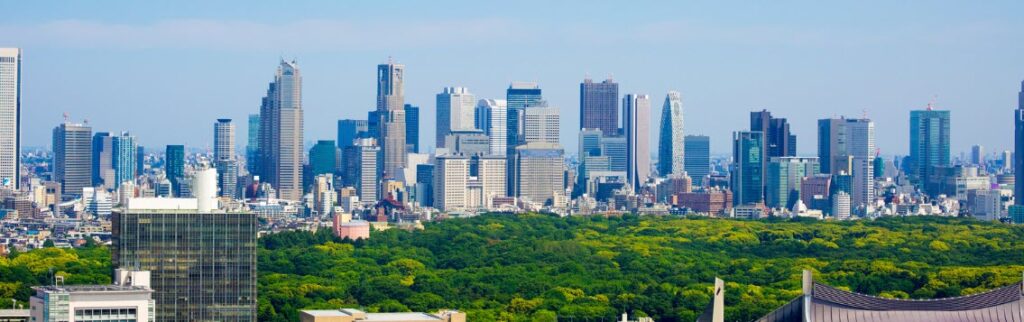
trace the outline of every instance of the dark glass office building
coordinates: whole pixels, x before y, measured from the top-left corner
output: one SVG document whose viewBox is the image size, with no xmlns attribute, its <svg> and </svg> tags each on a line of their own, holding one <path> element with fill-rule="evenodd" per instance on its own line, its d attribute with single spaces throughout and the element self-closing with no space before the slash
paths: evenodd
<svg viewBox="0 0 1024 322">
<path fill-rule="evenodd" d="M 600 129 L 607 136 L 614 136 L 618 135 L 619 122 L 618 118 L 619 106 L 619 85 L 610 78 L 599 83 L 595 83 L 591 79 L 587 78 L 580 85 L 580 128 Z"/>
<path fill-rule="evenodd" d="M 701 186 L 705 177 L 710 176 L 710 137 L 701 135 L 688 135 L 684 137 L 684 169 L 689 177 L 691 177 L 693 185 Z"/>
<path fill-rule="evenodd" d="M 761 162 L 764 141 L 763 132 L 751 131 L 749 132 L 734 132 L 733 139 L 733 155 L 734 159 L 730 185 L 733 193 L 733 199 L 734 205 L 744 205 L 764 202 L 764 169 Z"/>
<path fill-rule="evenodd" d="M 419 153 L 420 149 L 419 136 L 419 112 L 420 110 L 418 106 L 414 106 L 410 104 L 404 104 L 406 127 L 406 143 L 409 153 Z"/>
<path fill-rule="evenodd" d="M 184 145 L 167 145 L 165 153 L 165 164 L 164 162 L 166 177 L 171 183 L 174 196 L 181 197 L 181 185 L 184 184 L 184 165 L 185 161 L 184 156 Z"/>
<path fill-rule="evenodd" d="M 113 242 L 113 261 L 116 267 L 152 271 L 151 285 L 156 306 L 156 321 L 257 321 L 256 253 L 257 219 L 253 214 L 240 212 L 198 213 L 194 210 L 131 210 L 124 212 L 115 212 L 112 220 Z"/>
</svg>

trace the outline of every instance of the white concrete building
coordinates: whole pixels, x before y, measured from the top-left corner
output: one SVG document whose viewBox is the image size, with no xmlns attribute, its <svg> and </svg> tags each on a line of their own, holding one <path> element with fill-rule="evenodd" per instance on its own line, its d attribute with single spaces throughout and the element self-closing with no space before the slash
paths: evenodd
<svg viewBox="0 0 1024 322">
<path fill-rule="evenodd" d="M 476 129 L 475 120 L 475 96 L 469 92 L 467 88 L 461 87 L 445 87 L 436 97 L 437 111 L 436 134 L 436 148 L 445 147 L 445 138 L 451 131 L 467 131 Z"/>
<path fill-rule="evenodd" d="M 150 271 L 129 271 L 117 269 L 114 274 L 115 281 L 113 285 L 62 285 L 60 278 L 51 286 L 34 287 L 36 294 L 30 298 L 31 320 L 35 322 L 118 321 L 127 321 L 131 322 L 144 321 L 150 322 L 155 321 L 154 311 L 155 303 L 152 297 L 153 291 L 150 287 Z"/>
<path fill-rule="evenodd" d="M 0 48 L 0 186 L 9 185 L 15 189 L 19 188 L 20 141 L 21 125 L 20 119 L 21 113 L 21 98 L 20 94 L 21 84 L 21 50 L 17 48 Z"/>
<path fill-rule="evenodd" d="M 507 144 L 507 105 L 506 100 L 496 99 L 481 99 L 477 105 L 475 114 L 476 120 L 476 127 L 481 130 L 488 136 L 490 141 L 489 147 L 491 155 L 505 155 Z"/>
</svg>

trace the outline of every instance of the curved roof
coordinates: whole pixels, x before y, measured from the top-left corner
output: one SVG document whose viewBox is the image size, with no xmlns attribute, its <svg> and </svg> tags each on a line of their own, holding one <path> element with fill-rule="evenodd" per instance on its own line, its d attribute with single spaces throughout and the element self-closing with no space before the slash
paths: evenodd
<svg viewBox="0 0 1024 322">
<path fill-rule="evenodd" d="M 918 300 L 896 299 L 890 299 L 850 292 L 815 282 L 813 288 L 813 298 L 817 303 L 838 305 L 856 309 L 869 310 L 943 311 L 976 310 L 1000 305 L 1021 300 L 1021 284 L 1016 284 L 977 294 L 957 297 Z"/>
</svg>

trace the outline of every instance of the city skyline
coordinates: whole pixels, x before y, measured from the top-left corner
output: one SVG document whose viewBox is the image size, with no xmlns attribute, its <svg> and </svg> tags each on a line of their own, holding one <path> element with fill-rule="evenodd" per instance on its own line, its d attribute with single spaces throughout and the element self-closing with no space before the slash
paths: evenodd
<svg viewBox="0 0 1024 322">
<path fill-rule="evenodd" d="M 360 118 L 373 109 L 373 66 L 393 56 L 408 67 L 406 103 L 423 107 L 421 142 L 429 152 L 435 116 L 432 96 L 450 83 L 471 88 L 478 98 L 502 99 L 504 89 L 513 81 L 537 81 L 550 105 L 560 108 L 563 146 L 575 146 L 579 118 L 578 85 L 587 76 L 600 80 L 611 73 L 623 93 L 641 93 L 661 98 L 668 90 L 681 91 L 688 107 L 686 133 L 712 136 L 712 154 L 726 154 L 731 130 L 743 129 L 747 112 L 766 109 L 789 118 L 794 135 L 813 139 L 816 119 L 841 116 L 860 117 L 865 113 L 877 123 L 878 136 L 902 138 L 878 143 L 883 155 L 907 154 L 907 111 L 921 109 L 934 99 L 937 109 L 952 110 L 952 155 L 958 155 L 978 143 L 994 153 L 1012 148 L 1010 126 L 989 127 L 989 123 L 1005 118 L 1007 109 L 1012 109 L 1021 72 L 1009 59 L 1022 45 L 1000 40 L 1017 39 L 1021 29 L 1003 13 L 1017 2 L 976 6 L 954 11 L 941 4 L 926 9 L 884 4 L 879 25 L 855 29 L 853 19 L 871 6 L 837 5 L 804 9 L 803 14 L 818 17 L 795 22 L 772 18 L 742 20 L 757 11 L 778 12 L 784 8 L 753 6 L 730 11 L 712 6 L 695 6 L 692 14 L 668 4 L 680 16 L 670 16 L 649 5 L 626 9 L 631 15 L 603 27 L 584 19 L 577 28 L 597 26 L 592 32 L 561 27 L 552 35 L 524 43 L 527 48 L 547 48 L 551 54 L 512 60 L 508 55 L 441 56 L 431 34 L 421 41 L 398 35 L 393 44 L 356 36 L 351 44 L 330 42 L 318 44 L 324 33 L 306 27 L 319 21 L 327 31 L 341 28 L 365 9 L 355 4 L 351 14 L 319 19 L 289 15 L 270 19 L 268 9 L 256 7 L 250 15 L 194 16 L 175 8 L 165 15 L 143 14 L 128 20 L 92 9 L 44 11 L 20 4 L 12 4 L 13 18 L 0 26 L 4 46 L 23 48 L 24 87 L 22 146 L 49 146 L 49 131 L 67 111 L 76 122 L 87 118 L 96 131 L 131 131 L 145 147 L 184 144 L 189 147 L 212 146 L 212 140 L 195 128 L 178 133 L 158 122 L 224 118 L 243 119 L 258 106 L 258 97 L 265 90 L 266 68 L 279 57 L 297 57 L 303 67 L 307 124 L 304 142 L 333 138 L 337 119 Z M 270 27 L 302 32 L 278 45 L 211 42 L 215 35 L 192 35 L 196 39 L 176 44 L 182 33 L 167 26 L 209 25 L 230 35 L 252 35 L 237 25 L 251 25 L 255 31 Z M 465 19 L 442 15 L 449 23 L 434 27 L 437 32 L 468 26 L 490 26 L 472 32 L 462 31 L 467 46 L 491 43 L 495 37 L 509 35 L 509 25 L 540 20 L 487 17 Z M 626 54 L 620 49 L 591 53 L 596 48 L 624 47 L 613 42 L 629 38 L 627 45 L 648 46 L 659 35 L 678 35 L 681 40 L 670 48 L 704 48 L 677 59 L 655 54 Z M 130 35 L 152 39 L 135 45 L 106 36 L 72 37 L 75 26 L 92 28 L 97 34 Z M 545 16 L 600 9 L 557 4 Z M 178 80 L 205 70 L 211 76 L 189 85 Z M 798 155 L 813 155 L 814 145 L 806 141 L 799 145 Z M 167 94 L 172 85 L 194 94 L 183 97 Z M 411 4 L 395 8 L 402 17 L 419 8 Z M 121 89 L 122 100 L 109 101 L 113 88 Z M 714 23 L 698 17 L 702 12 L 723 20 Z M 758 55 L 740 53 L 751 46 L 763 49 Z M 886 37 L 875 37 L 873 31 L 884 29 L 894 31 Z M 160 79 L 139 81 L 141 76 L 163 74 Z M 651 72 L 650 63 L 658 63 L 664 72 Z M 281 31 L 267 34 L 268 40 L 279 40 Z M 171 56 L 183 63 L 160 64 Z M 407 26 L 423 25 L 427 22 L 412 19 Z M 470 5 L 455 11 L 464 12 L 480 8 Z M 660 120 L 660 109 L 654 109 L 651 118 Z M 540 36 L 533 27 L 520 32 Z M 980 117 L 956 117 L 968 111 Z M 601 32 L 610 32 L 607 39 L 595 38 Z M 324 13 L 344 11 L 326 6 Z M 552 41 L 570 37 L 569 44 Z M 649 129 L 653 143 L 657 129 Z M 43 95 L 57 91 L 68 95 Z M 214 69 L 206 61 L 219 62 Z M 88 83 L 109 84 L 98 88 Z M 858 55 L 843 55 L 848 49 Z M 98 69 L 77 66 L 105 66 Z M 901 15 L 912 19 L 897 21 Z"/>
</svg>

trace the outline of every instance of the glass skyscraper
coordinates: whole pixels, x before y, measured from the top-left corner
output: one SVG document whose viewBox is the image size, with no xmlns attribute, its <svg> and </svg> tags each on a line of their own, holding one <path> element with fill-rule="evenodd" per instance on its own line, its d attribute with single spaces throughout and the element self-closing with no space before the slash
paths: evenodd
<svg viewBox="0 0 1024 322">
<path fill-rule="evenodd" d="M 541 89 L 536 83 L 530 82 L 512 82 L 506 92 L 506 103 L 507 107 L 506 120 L 506 155 L 514 155 L 516 145 L 525 143 L 522 137 L 524 129 L 523 121 L 525 108 L 539 105 L 543 99 Z"/>
<path fill-rule="evenodd" d="M 240 212 L 199 213 L 195 210 L 163 210 L 136 210 L 115 212 L 112 221 L 113 243 L 112 254 L 115 267 L 150 271 L 153 297 L 156 303 L 156 320 L 181 322 L 202 321 L 256 321 L 256 252 L 257 218 L 253 214 Z"/>
<path fill-rule="evenodd" d="M 733 205 L 742 205 L 760 203 L 764 203 L 764 176 L 761 158 L 763 154 L 763 148 L 764 140 L 762 132 L 754 131 L 733 133 L 733 164 L 730 187 L 733 193 Z"/>
<path fill-rule="evenodd" d="M 927 110 L 916 110 L 910 112 L 910 148 L 911 176 L 919 187 L 924 187 L 929 194 L 935 193 L 937 189 L 932 189 L 926 184 L 929 180 L 935 166 L 947 166 L 950 162 L 950 111 L 944 111 L 932 110 L 930 106 Z"/>
<path fill-rule="evenodd" d="M 184 165 L 185 161 L 184 156 L 184 145 L 167 145 L 165 152 L 165 164 L 164 162 L 166 176 L 172 186 L 173 195 L 177 197 L 183 197 L 181 194 L 181 185 L 184 184 Z"/>
<path fill-rule="evenodd" d="M 124 132 L 120 135 L 112 138 L 112 163 L 114 171 L 114 182 L 112 188 L 117 189 L 123 182 L 134 182 L 136 175 L 138 157 L 137 152 L 137 147 L 135 137 L 130 135 L 128 132 Z"/>
<path fill-rule="evenodd" d="M 710 176 L 710 137 L 701 135 L 686 135 L 684 144 L 685 156 L 684 168 L 687 173 L 692 179 L 692 183 L 697 186 L 701 186 L 705 177 Z"/>
<path fill-rule="evenodd" d="M 258 163 L 259 144 L 260 114 L 250 114 L 248 117 L 247 140 L 246 151 L 246 169 L 250 174 L 258 172 L 259 167 Z"/>
<path fill-rule="evenodd" d="M 800 199 L 800 191 L 802 182 L 804 177 L 813 176 L 819 173 L 819 167 L 818 158 L 784 157 L 773 157 L 768 164 L 767 178 L 766 205 L 772 208 L 782 208 L 791 209 L 796 201 Z"/>
<path fill-rule="evenodd" d="M 66 122 L 53 129 L 53 176 L 53 180 L 61 184 L 62 199 L 71 199 L 82 196 L 83 188 L 92 187 L 92 146 L 91 142 L 92 130 L 88 125 Z"/>
<path fill-rule="evenodd" d="M 627 154 L 627 179 L 635 191 L 639 191 L 641 186 L 648 178 L 650 174 L 650 146 L 648 130 L 650 123 L 650 99 L 648 95 L 628 94 L 623 97 L 623 129 L 626 138 Z"/>
<path fill-rule="evenodd" d="M 410 104 L 404 104 L 406 127 L 406 143 L 408 148 L 408 152 L 413 153 L 420 153 L 419 131 L 420 109 L 418 106 L 414 106 Z"/>
<path fill-rule="evenodd" d="M 102 186 L 105 188 L 112 188 L 114 184 L 114 173 L 112 160 L 113 154 L 113 137 L 107 132 L 98 132 L 93 135 L 92 144 L 92 169 L 93 185 Z"/>
<path fill-rule="evenodd" d="M 269 183 L 276 189 L 279 198 L 287 200 L 299 200 L 303 191 L 302 163 L 304 151 L 303 142 L 302 77 L 296 62 L 282 60 L 277 69 L 274 80 L 269 86 L 260 111 L 259 143 L 260 153 L 260 171 L 261 181 Z"/>
<path fill-rule="evenodd" d="M 339 168 L 338 163 L 340 156 L 340 151 L 333 140 L 320 140 L 309 150 L 309 161 L 311 176 L 315 176 L 323 174 L 329 174 L 333 173 Z"/>
</svg>

